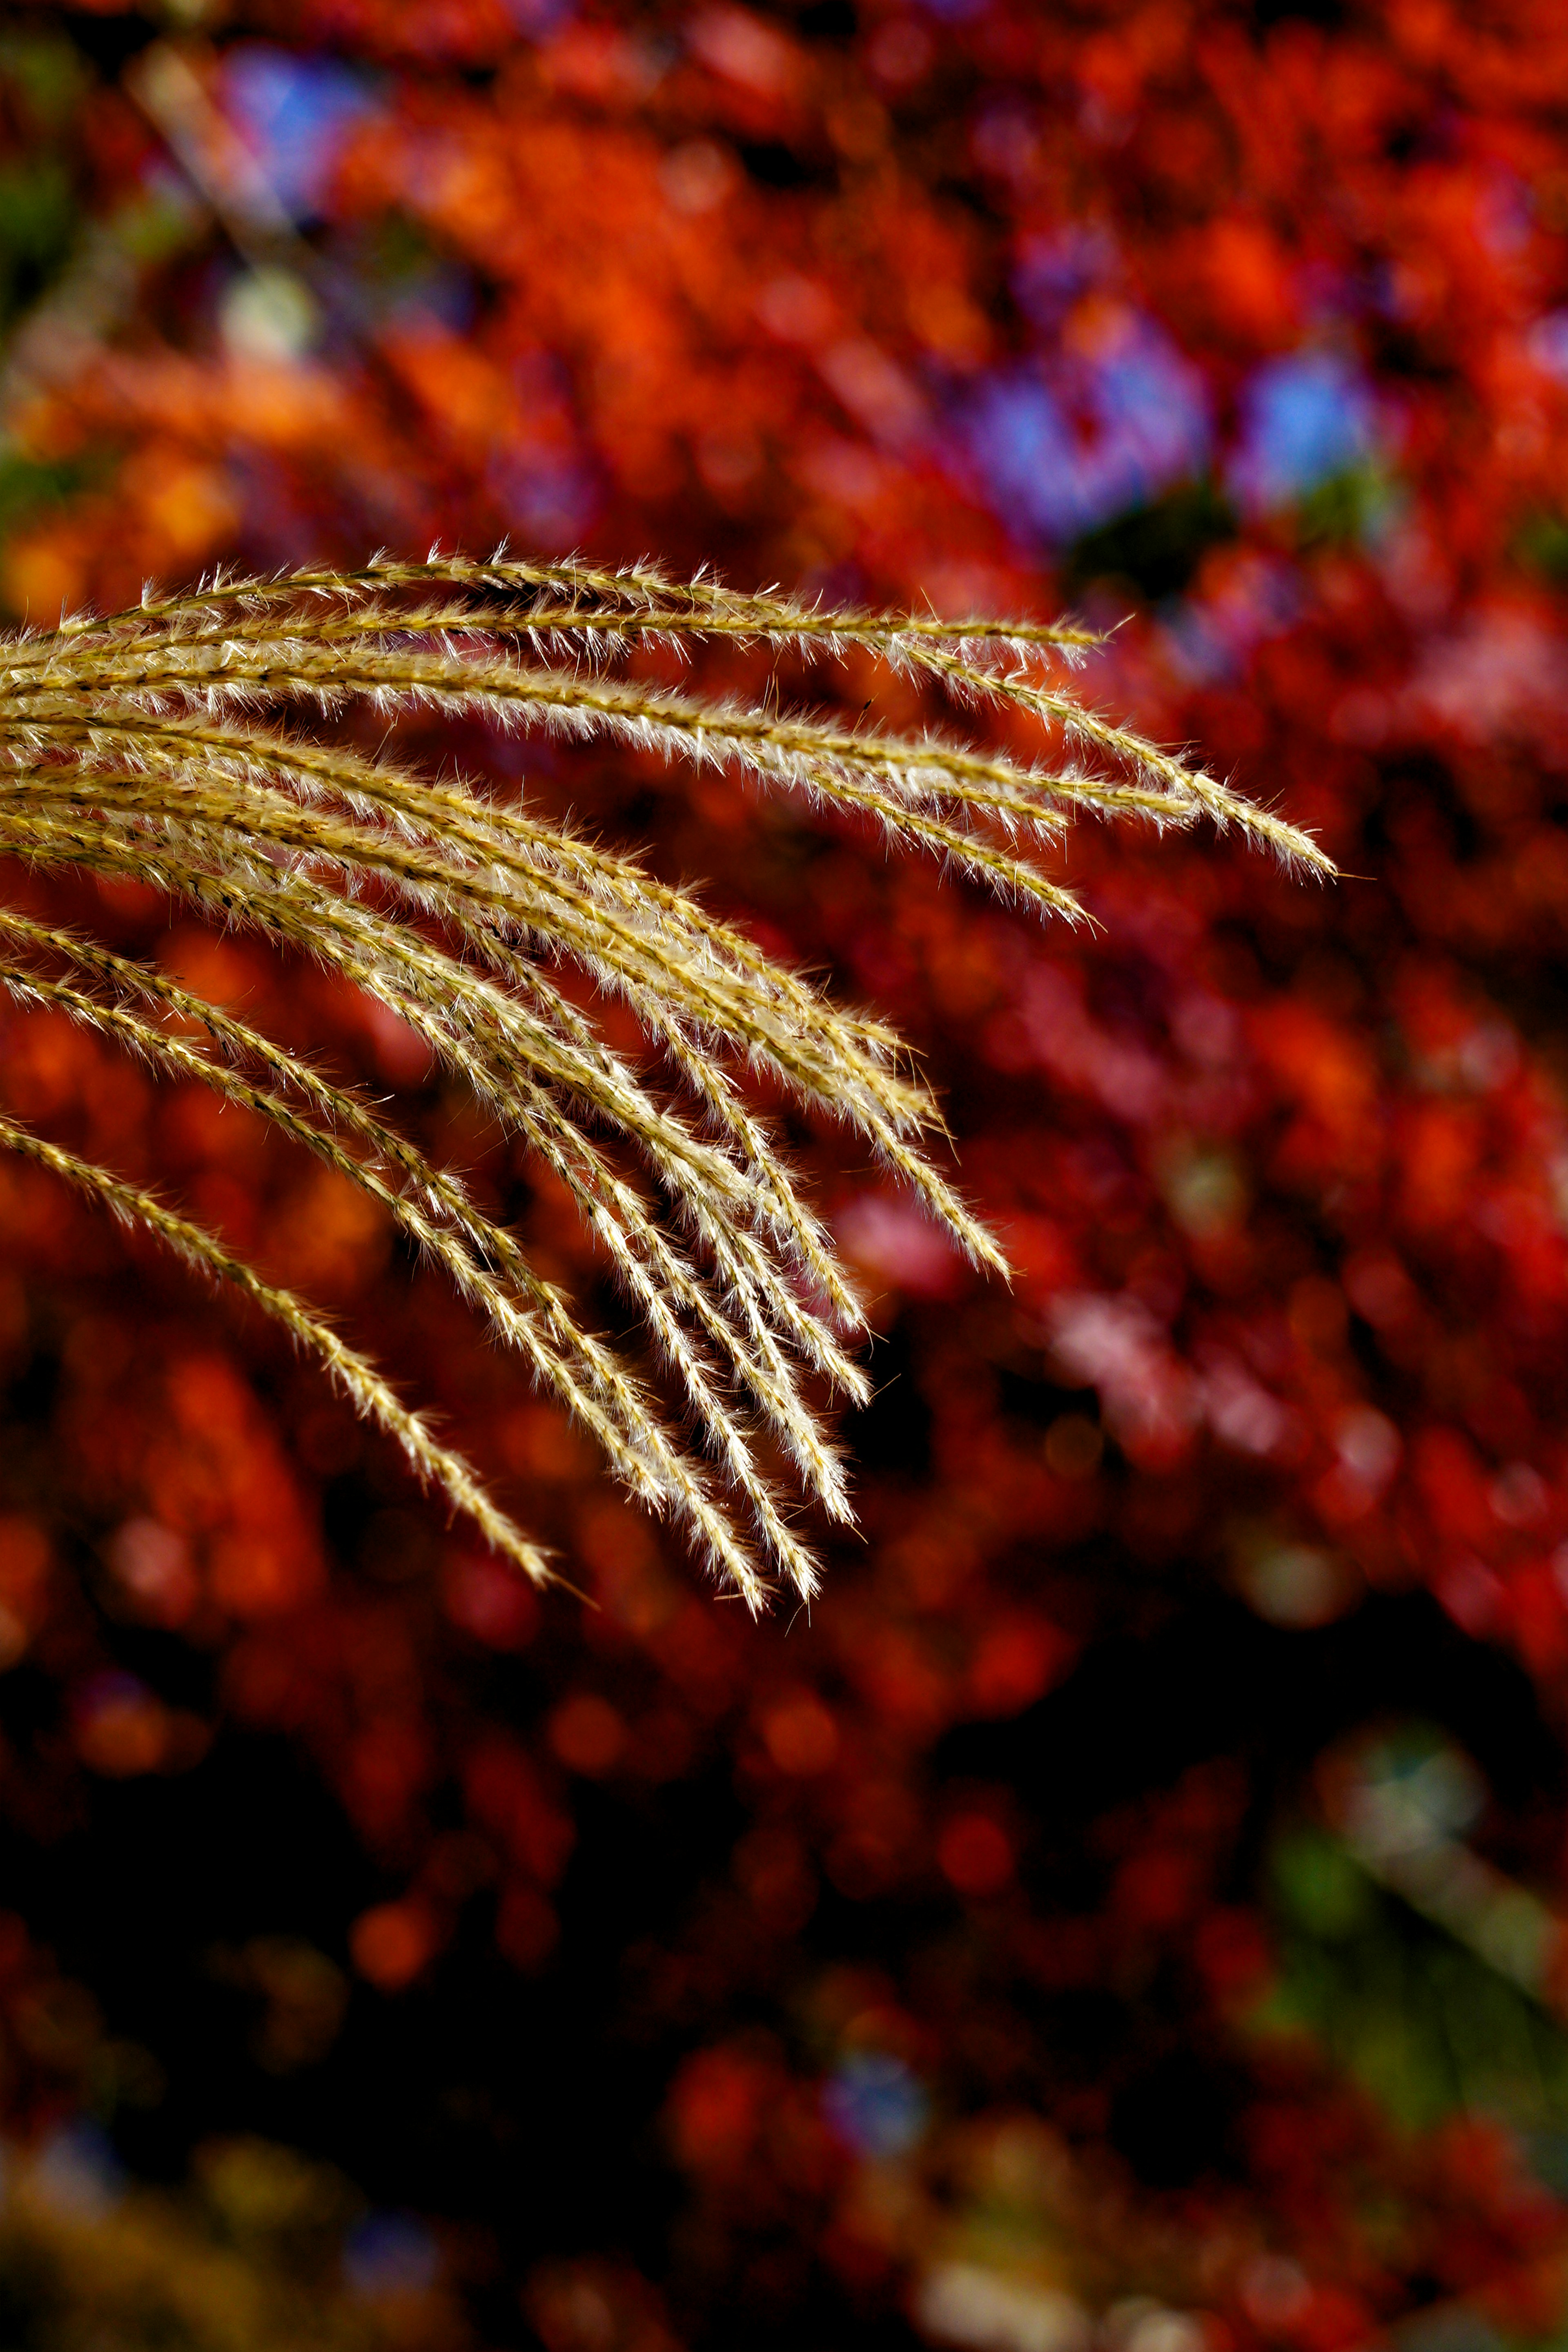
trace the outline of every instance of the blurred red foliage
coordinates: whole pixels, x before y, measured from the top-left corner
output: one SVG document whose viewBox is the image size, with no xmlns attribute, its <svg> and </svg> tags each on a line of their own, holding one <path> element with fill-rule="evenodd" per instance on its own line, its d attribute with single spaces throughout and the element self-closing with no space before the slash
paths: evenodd
<svg viewBox="0 0 1568 2352">
<path fill-rule="evenodd" d="M 1269 2009 L 1289 1972 L 1264 1860 L 1271 1826 L 1310 1811 L 1317 1756 L 1384 1713 L 1430 1717 L 1481 1763 L 1495 1800 L 1474 1831 L 1505 1871 L 1559 1902 L 1568 1584 L 1568 1107 L 1563 1066 L 1568 411 L 1568 23 L 1537 0 L 1247 9 L 1223 0 L 583 11 L 480 0 L 246 0 L 188 37 L 110 5 L 17 21 L 75 64 L 6 89 L 16 169 L 67 152 L 83 227 L 9 344 L 0 584 L 13 614 L 133 599 L 144 575 L 500 536 L 878 600 L 1133 616 L 1099 664 L 1099 695 L 1320 831 L 1347 878 L 1310 890 L 1225 845 L 1073 838 L 1068 862 L 1103 929 L 1044 933 L 806 814 L 642 763 L 467 738 L 462 758 L 621 834 L 910 1034 L 944 1093 L 965 1179 L 1019 1267 L 1012 1293 L 982 1284 L 825 1135 L 799 1137 L 884 1334 L 879 1402 L 857 1424 L 865 1544 L 839 1546 L 813 1620 L 753 1631 L 717 1605 L 359 1200 L 237 1113 L 151 1081 L 51 1015 L 4 1014 L 5 1104 L 187 1200 L 227 1234 L 351 1319 L 586 1580 L 597 1606 L 540 1601 L 437 1520 L 309 1373 L 26 1169 L 1 1169 L 3 1800 L 22 1839 L 90 1839 L 98 1780 L 209 1773 L 208 1748 L 282 1734 L 336 1796 L 374 1874 L 311 1901 L 374 1999 L 461 2002 L 475 1945 L 509 1964 L 485 2018 L 586 2014 L 635 2077 L 604 2113 L 679 2206 L 668 2228 L 596 2189 L 587 2139 L 526 2222 L 478 2198 L 549 2352 L 871 2325 L 1068 2352 L 1086 2308 L 1124 2352 L 1281 2344 L 1332 2352 L 1458 2297 L 1509 2336 L 1558 2325 L 1568 2219 L 1536 2142 L 1558 2110 L 1504 2116 L 1458 2065 L 1447 2120 L 1414 2133 L 1375 2074 Z M 80 887 L 98 927 L 301 1033 L 465 1161 L 552 1274 L 593 1278 L 570 1213 L 361 1003 L 131 892 Z M 268 240 L 218 167 L 226 122 L 295 219 Z M 518 2090 L 488 2095 L 480 2136 L 542 2128 Z M 157 91 L 173 45 L 200 100 L 176 121 Z"/>
</svg>

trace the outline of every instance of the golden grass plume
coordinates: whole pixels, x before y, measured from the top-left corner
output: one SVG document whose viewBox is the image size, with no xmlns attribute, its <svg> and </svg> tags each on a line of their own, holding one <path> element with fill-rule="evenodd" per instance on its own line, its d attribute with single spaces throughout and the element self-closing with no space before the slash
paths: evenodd
<svg viewBox="0 0 1568 2352">
<path fill-rule="evenodd" d="M 378 558 L 360 571 L 303 570 L 267 581 L 217 575 L 194 592 L 0 643 L 0 855 L 143 882 L 331 969 L 391 1010 L 567 1190 L 651 1342 L 662 1386 L 636 1371 L 531 1265 L 520 1243 L 363 1097 L 164 973 L 78 934 L 0 907 L 0 982 L 16 999 L 58 1007 L 168 1075 L 201 1082 L 304 1145 L 370 1195 L 588 1433 L 630 1493 L 674 1522 L 714 1573 L 756 1609 L 780 1578 L 808 1597 L 818 1575 L 776 1465 L 831 1519 L 851 1517 L 842 1466 L 815 1398 L 868 1393 L 849 1348 L 862 1323 L 851 1286 L 744 1084 L 763 1071 L 801 1102 L 852 1127 L 974 1262 L 1005 1271 L 1001 1253 L 923 1150 L 941 1121 L 886 1027 L 849 1013 L 640 865 L 473 782 L 437 780 L 399 762 L 392 722 L 429 712 L 618 743 L 858 814 L 898 849 L 921 849 L 1014 902 L 1076 919 L 1078 902 L 1036 862 L 1076 812 L 1235 825 L 1297 866 L 1333 870 L 1310 837 L 1086 707 L 1059 677 L 1097 640 L 1071 627 L 842 610 L 634 569 L 440 556 L 421 563 Z M 32 1158 L 247 1297 L 321 1363 L 360 1412 L 397 1441 L 414 1470 L 531 1579 L 550 1577 L 546 1556 L 493 1502 L 471 1470 L 320 1317 L 157 1198 L 4 1118 L 0 1145 Z M 869 663 L 927 688 L 971 724 L 900 735 L 761 699 L 737 703 L 648 682 L 642 648 L 688 654 L 721 640 L 824 667 Z M 618 1053 L 553 978 L 570 963 L 633 1013 L 649 1045 L 645 1065 Z M 1041 749 L 1025 761 L 983 740 L 987 715 L 1024 714 Z M 389 723 L 383 748 L 367 754 L 331 724 L 357 705 Z"/>
</svg>

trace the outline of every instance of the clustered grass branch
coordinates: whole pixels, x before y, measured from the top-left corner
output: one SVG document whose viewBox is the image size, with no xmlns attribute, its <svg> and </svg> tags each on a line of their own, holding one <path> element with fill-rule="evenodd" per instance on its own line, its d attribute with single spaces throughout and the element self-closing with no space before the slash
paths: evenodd
<svg viewBox="0 0 1568 2352">
<path fill-rule="evenodd" d="M 341 737 L 355 706 L 388 723 L 427 713 L 595 740 L 729 774 L 861 819 L 895 849 L 922 849 L 1013 903 L 1079 920 L 1079 901 L 1036 861 L 1079 812 L 1236 825 L 1298 866 L 1333 870 L 1310 836 L 1085 706 L 1045 666 L 1079 661 L 1099 640 L 1074 626 L 845 611 L 635 568 L 526 562 L 504 553 L 208 583 L 105 618 L 80 615 L 0 644 L 0 855 L 144 882 L 337 972 L 393 1013 L 564 1188 L 651 1342 L 659 1378 L 642 1376 L 532 1267 L 520 1241 L 359 1094 L 169 975 L 67 929 L 0 907 L 0 984 L 16 1003 L 55 1008 L 169 1076 L 203 1085 L 308 1150 L 366 1194 L 591 1436 L 632 1496 L 671 1520 L 713 1571 L 756 1609 L 780 1576 L 808 1597 L 817 1578 L 776 1465 L 830 1518 L 851 1517 L 841 1461 L 823 1425 L 823 1400 L 868 1394 L 849 1349 L 863 1318 L 831 1241 L 745 1091 L 749 1075 L 851 1128 L 975 1263 L 1005 1271 L 1001 1251 L 928 1156 L 942 1121 L 888 1027 L 838 1009 L 816 986 L 636 863 L 472 782 L 433 779 Z M 0 1144 L 56 1173 L 247 1297 L 314 1357 L 428 1483 L 529 1577 L 549 1578 L 546 1555 L 496 1507 L 473 1473 L 321 1318 L 154 1196 L 1 1116 Z M 1003 718 L 1031 757 L 934 725 L 904 734 L 779 705 L 779 662 L 805 675 L 877 671 L 964 716 Z M 718 644 L 770 658 L 768 691 L 751 701 L 672 688 L 649 670 Z M 569 965 L 632 1013 L 649 1050 L 634 1064 L 558 982 Z"/>
</svg>

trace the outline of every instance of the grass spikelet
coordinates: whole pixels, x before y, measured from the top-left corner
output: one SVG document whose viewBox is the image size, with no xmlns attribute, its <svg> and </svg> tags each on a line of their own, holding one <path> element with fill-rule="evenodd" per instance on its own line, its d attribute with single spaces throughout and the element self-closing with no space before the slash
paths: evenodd
<svg viewBox="0 0 1568 2352">
<path fill-rule="evenodd" d="M 366 1194 L 591 1437 L 630 1494 L 671 1522 L 716 1577 L 759 1610 L 779 1580 L 809 1597 L 818 1572 L 787 1490 L 836 1520 L 851 1517 L 842 1464 L 823 1423 L 824 1400 L 868 1393 L 848 1346 L 863 1324 L 852 1286 L 768 1125 L 747 1098 L 748 1075 L 764 1074 L 806 1108 L 849 1127 L 975 1263 L 1005 1272 L 1002 1253 L 930 1157 L 942 1120 L 886 1026 L 842 1009 L 679 887 L 475 782 L 422 776 L 397 756 L 397 722 L 434 713 L 608 743 L 792 795 L 1025 908 L 1079 920 L 1079 901 L 1042 863 L 1077 812 L 1236 826 L 1298 866 L 1333 871 L 1310 837 L 1082 704 L 1048 666 L 1078 664 L 1099 639 L 1069 624 L 850 611 L 633 568 L 528 562 L 503 549 L 486 562 L 441 554 L 258 580 L 219 574 L 188 593 L 0 640 L 0 854 L 154 885 L 203 915 L 310 957 L 388 1007 L 567 1190 L 645 1333 L 651 1365 L 626 1362 L 466 1190 L 356 1092 L 162 971 L 0 906 L 0 984 L 16 1003 L 57 1008 L 163 1075 L 201 1084 L 316 1155 Z M 319 1360 L 357 1409 L 397 1441 L 416 1475 L 533 1580 L 549 1580 L 549 1560 L 366 1361 L 310 1309 L 158 1198 L 0 1114 L 0 1140 L 247 1298 Z M 907 733 L 833 715 L 851 663 L 860 702 L 868 667 L 930 698 L 930 722 Z M 635 1014 L 647 1051 L 632 1063 L 557 982 L 565 962 Z M 766 688 L 751 701 L 702 691 L 702 652 L 717 645 L 769 663 Z M 1020 756 L 984 738 L 988 713 L 1036 745 Z M 822 679 L 822 697 L 786 702 L 784 671 Z M 352 740 L 355 708 L 379 721 L 378 751 Z M 668 684 L 672 652 L 692 683 Z"/>
</svg>

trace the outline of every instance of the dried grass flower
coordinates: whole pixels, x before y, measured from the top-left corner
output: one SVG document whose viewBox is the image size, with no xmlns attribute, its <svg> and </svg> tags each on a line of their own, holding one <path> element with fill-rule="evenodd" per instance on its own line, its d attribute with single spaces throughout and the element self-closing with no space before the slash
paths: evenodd
<svg viewBox="0 0 1568 2352">
<path fill-rule="evenodd" d="M 757 1609 L 780 1580 L 809 1597 L 818 1575 L 788 1487 L 838 1522 L 851 1517 L 843 1466 L 816 1400 L 867 1395 L 851 1348 L 863 1325 L 854 1289 L 745 1083 L 758 1074 L 856 1131 L 973 1261 L 1005 1272 L 1002 1253 L 926 1152 L 941 1119 L 886 1026 L 853 1014 L 641 865 L 478 783 L 425 776 L 395 757 L 395 722 L 430 712 L 616 743 L 859 814 L 896 850 L 923 850 L 1013 902 L 1075 920 L 1082 910 L 1036 860 L 1079 811 L 1183 825 L 1206 814 L 1304 868 L 1333 869 L 1310 836 L 1085 707 L 1060 677 L 1097 640 L 1071 627 L 846 611 L 633 569 L 521 562 L 503 551 L 487 562 L 442 556 L 256 580 L 217 575 L 192 593 L 13 636 L 0 646 L 0 850 L 32 865 L 139 880 L 337 972 L 391 1011 L 567 1191 L 650 1341 L 656 1376 L 637 1371 L 531 1263 L 520 1243 L 362 1095 L 213 1002 L 79 934 L 0 908 L 0 982 L 19 1002 L 57 1006 L 166 1075 L 200 1082 L 298 1141 L 368 1194 L 593 1438 L 630 1494 L 673 1522 L 716 1576 Z M 163 1201 L 2 1116 L 0 1143 L 42 1164 L 248 1298 L 321 1362 L 360 1412 L 399 1443 L 416 1473 L 531 1579 L 550 1579 L 547 1555 L 497 1507 L 471 1469 L 319 1315 Z M 971 723 L 901 735 L 781 706 L 774 677 L 761 698 L 726 701 L 648 682 L 644 649 L 685 655 L 720 640 L 828 669 L 852 662 L 915 683 Z M 648 1054 L 628 1059 L 557 982 L 568 964 L 635 1015 Z M 983 740 L 997 714 L 1029 721 L 1041 752 L 1021 761 Z M 388 723 L 384 748 L 367 754 L 332 725 L 356 705 Z"/>
</svg>

